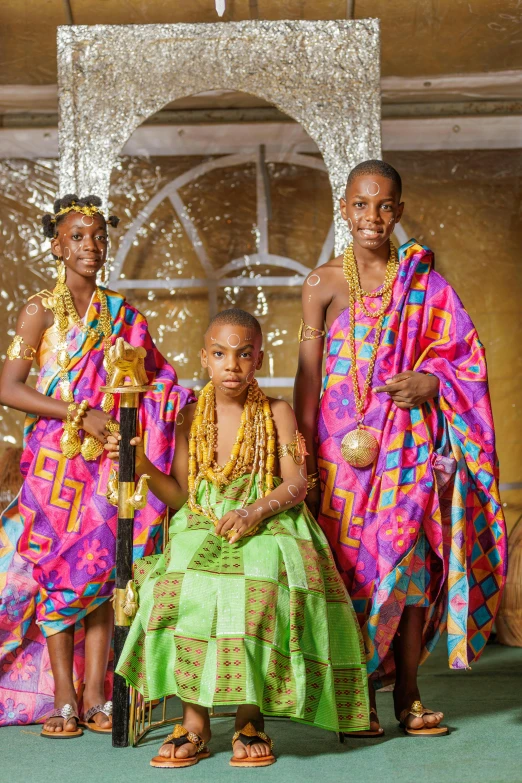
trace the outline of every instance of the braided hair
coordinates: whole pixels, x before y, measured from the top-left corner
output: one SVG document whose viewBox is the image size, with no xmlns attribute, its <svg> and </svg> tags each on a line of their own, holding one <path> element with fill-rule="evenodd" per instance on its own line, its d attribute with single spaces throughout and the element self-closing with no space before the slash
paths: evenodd
<svg viewBox="0 0 522 783">
<path fill-rule="evenodd" d="M 54 202 L 53 209 L 54 214 L 45 214 L 42 218 L 43 233 L 46 238 L 53 239 L 57 233 L 57 227 L 69 213 L 57 214 L 62 210 L 73 207 L 78 207 L 80 212 L 82 207 L 100 209 L 102 202 L 98 196 L 92 195 L 81 198 L 74 194 L 67 194 L 62 198 L 58 199 Z M 102 212 L 100 211 L 95 213 L 100 215 L 105 226 L 109 225 L 115 228 L 118 224 L 120 219 L 115 216 L 110 216 L 106 219 Z"/>
</svg>

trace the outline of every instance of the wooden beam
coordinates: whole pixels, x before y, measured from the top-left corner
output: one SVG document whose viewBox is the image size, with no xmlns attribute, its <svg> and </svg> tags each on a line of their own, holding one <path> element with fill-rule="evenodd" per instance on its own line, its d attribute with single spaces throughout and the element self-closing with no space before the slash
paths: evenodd
<svg viewBox="0 0 522 783">
<path fill-rule="evenodd" d="M 318 153 L 317 147 L 298 124 L 280 123 L 250 124 L 244 123 L 197 126 L 140 126 L 122 150 L 124 155 L 149 156 L 203 155 L 250 153 L 260 144 L 266 144 L 267 153 Z M 522 149 L 522 115 L 509 116 L 479 116 L 396 119 L 387 118 L 382 121 L 383 151 L 405 151 L 477 149 Z M 0 128 L 0 158 L 56 158 L 58 154 L 58 136 L 56 127 L 26 129 L 14 128 Z"/>
<path fill-rule="evenodd" d="M 518 100 L 522 98 L 522 70 L 460 74 L 430 75 L 411 77 L 388 76 L 381 79 L 381 89 L 384 102 L 400 102 L 462 100 Z M 0 85 L 0 113 L 13 112 L 17 113 L 42 111 L 55 114 L 58 109 L 58 92 L 56 84 L 46 85 L 5 85 Z M 225 90 L 200 93 L 197 97 L 197 108 L 216 108 L 215 96 L 220 95 L 227 97 L 227 106 L 234 107 L 236 94 L 242 105 L 246 94 Z"/>
</svg>

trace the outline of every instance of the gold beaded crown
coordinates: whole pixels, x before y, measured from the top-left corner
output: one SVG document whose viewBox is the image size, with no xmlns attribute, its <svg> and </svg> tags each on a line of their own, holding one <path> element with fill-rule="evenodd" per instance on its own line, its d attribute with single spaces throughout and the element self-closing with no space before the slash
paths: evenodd
<svg viewBox="0 0 522 783">
<path fill-rule="evenodd" d="M 99 207 L 91 205 L 80 205 L 74 202 L 70 206 L 61 208 L 53 217 L 51 222 L 55 223 L 57 218 L 62 215 L 66 214 L 72 211 L 78 212 L 90 217 L 99 214 L 103 216 L 103 212 Z"/>
</svg>

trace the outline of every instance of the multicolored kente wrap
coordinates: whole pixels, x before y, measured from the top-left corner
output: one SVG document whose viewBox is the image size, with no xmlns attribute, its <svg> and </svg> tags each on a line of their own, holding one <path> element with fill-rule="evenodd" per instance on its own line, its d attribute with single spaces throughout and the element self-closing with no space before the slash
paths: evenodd
<svg viewBox="0 0 522 783">
<path fill-rule="evenodd" d="M 426 606 L 423 658 L 432 650 L 446 628 L 450 668 L 466 668 L 479 656 L 487 640 L 499 605 L 506 572 L 507 538 L 497 485 L 498 471 L 484 350 L 471 320 L 453 289 L 432 267 L 433 252 L 412 240 L 400 248 L 400 265 L 377 356 L 373 380 L 374 388 L 407 369 L 434 374 L 441 381 L 438 399 L 407 411 L 398 408 L 385 393 L 370 393 L 364 424 L 380 442 L 380 453 L 374 465 L 360 470 L 345 463 L 340 449 L 343 436 L 355 426 L 354 398 L 350 376 L 349 311 L 342 312 L 328 332 L 325 388 L 318 417 L 318 459 L 323 489 L 319 521 L 332 547 L 338 567 L 351 596 L 365 639 L 369 674 L 383 683 L 394 679 L 394 663 L 390 647 L 405 605 Z M 368 319 L 357 305 L 355 331 L 359 384 L 362 389 L 373 344 L 375 319 Z M 368 306 L 378 308 L 380 300 L 366 300 Z"/>
<path fill-rule="evenodd" d="M 114 584 L 115 546 L 117 509 L 108 503 L 105 495 L 111 464 L 104 454 L 95 461 L 87 462 L 80 455 L 69 461 L 62 455 L 59 444 L 63 428 L 62 421 L 29 416 L 26 421 L 25 444 L 21 467 L 25 480 L 19 495 L 2 515 L 0 526 L 0 726 L 42 721 L 53 707 L 53 682 L 45 638 L 77 623 L 74 676 L 77 687 L 82 682 L 84 666 L 82 618 L 112 596 Z M 142 395 L 139 416 L 139 431 L 144 433 L 147 454 L 160 471 L 169 472 L 174 450 L 174 424 L 179 409 L 192 399 L 191 392 L 178 386 L 176 373 L 157 350 L 150 336 L 145 318 L 118 294 L 108 290 L 107 296 L 113 327 L 112 342 L 122 336 L 128 343 L 148 349 L 145 364 L 149 379 L 157 381 L 154 389 Z M 100 408 L 103 393 L 99 389 L 106 381 L 101 340 L 87 335 L 71 322 L 68 337 L 68 348 L 71 359 L 69 375 L 75 400 L 88 400 L 91 408 Z M 165 506 L 150 493 L 146 508 L 136 513 L 134 527 L 134 558 L 157 552 L 162 543 Z M 36 388 L 46 395 L 59 398 L 59 369 L 56 359 L 57 333 L 53 325 L 44 334 L 36 355 L 40 369 Z M 94 296 L 84 322 L 95 327 L 99 318 L 100 304 Z M 118 398 L 112 415 L 118 418 Z M 110 693 L 110 679 L 108 675 L 107 688 Z"/>
</svg>

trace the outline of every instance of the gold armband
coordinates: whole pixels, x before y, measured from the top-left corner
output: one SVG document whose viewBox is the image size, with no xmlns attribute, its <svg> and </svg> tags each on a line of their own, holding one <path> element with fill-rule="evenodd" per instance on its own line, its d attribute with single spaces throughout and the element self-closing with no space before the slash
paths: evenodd
<svg viewBox="0 0 522 783">
<path fill-rule="evenodd" d="M 289 444 L 285 444 L 278 447 L 277 452 L 279 459 L 280 459 L 288 455 L 292 456 L 295 464 L 303 465 L 307 454 L 305 440 L 301 433 L 297 430 L 294 438 Z"/>
<path fill-rule="evenodd" d="M 326 333 L 324 330 L 318 329 L 304 323 L 305 322 L 301 319 L 298 335 L 298 342 L 300 343 L 306 341 L 317 339 L 324 337 Z"/>
<path fill-rule="evenodd" d="M 23 337 L 16 334 L 7 350 L 7 356 L 9 360 L 20 359 L 31 361 L 35 358 L 36 350 L 25 342 Z"/>
<path fill-rule="evenodd" d="M 309 491 L 315 488 L 319 483 L 320 479 L 319 472 L 317 471 L 315 472 L 307 475 L 307 491 Z"/>
</svg>

